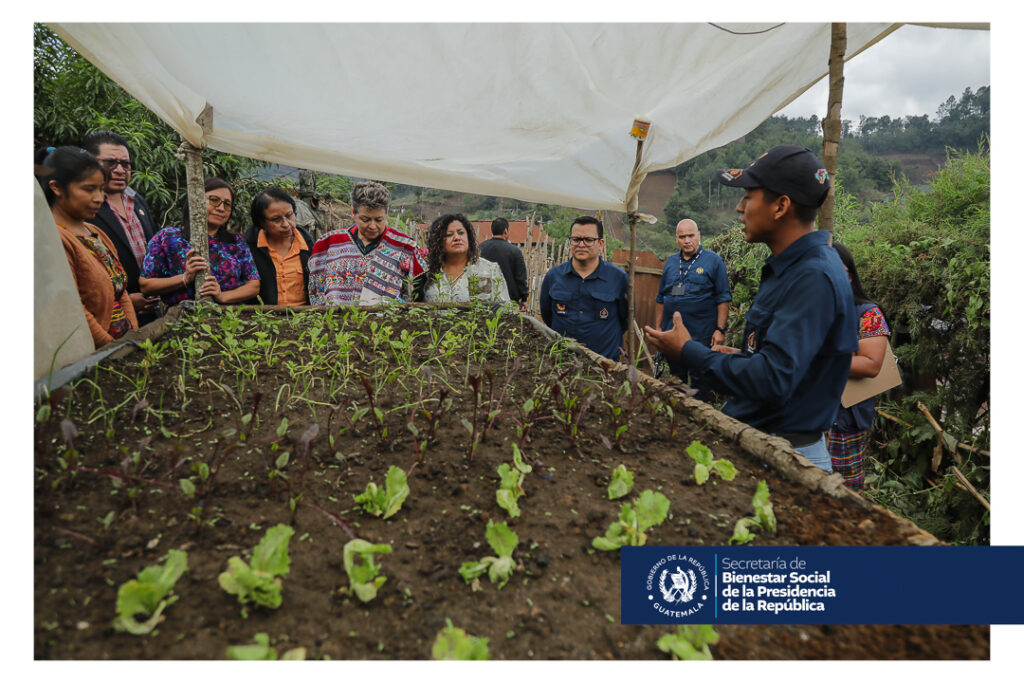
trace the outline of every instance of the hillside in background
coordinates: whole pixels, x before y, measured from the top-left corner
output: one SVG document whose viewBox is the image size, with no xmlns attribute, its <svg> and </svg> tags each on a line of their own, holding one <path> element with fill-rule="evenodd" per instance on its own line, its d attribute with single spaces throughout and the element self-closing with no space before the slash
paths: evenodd
<svg viewBox="0 0 1024 683">
<path fill-rule="evenodd" d="M 952 96 L 940 105 L 933 121 L 927 115 L 893 119 L 889 116 L 862 118 L 856 128 L 850 120 L 844 121 L 837 176 L 844 190 L 866 203 L 882 200 L 889 196 L 895 180 L 911 186 L 923 185 L 945 166 L 948 150 L 975 151 L 987 149 L 989 126 L 989 87 L 973 92 L 968 87 L 959 99 Z M 696 220 L 703 234 L 709 236 L 723 232 L 736 223 L 735 207 L 743 190 L 725 187 L 713 180 L 717 169 L 745 167 L 769 148 L 779 144 L 799 144 L 819 153 L 822 146 L 821 123 L 816 116 L 792 119 L 776 115 L 739 140 L 690 160 L 674 168 L 650 174 L 640 188 L 639 210 L 658 218 L 655 224 L 639 224 L 637 246 L 663 257 L 675 250 L 674 226 L 682 217 Z M 574 216 L 597 213 L 589 209 L 564 207 L 397 185 L 395 206 L 406 216 L 427 222 L 447 212 L 465 213 L 470 219 L 491 219 L 499 215 L 509 219 L 531 219 L 542 222 L 551 236 L 565 239 Z M 625 213 L 603 213 L 610 248 L 629 245 L 629 232 Z"/>
</svg>

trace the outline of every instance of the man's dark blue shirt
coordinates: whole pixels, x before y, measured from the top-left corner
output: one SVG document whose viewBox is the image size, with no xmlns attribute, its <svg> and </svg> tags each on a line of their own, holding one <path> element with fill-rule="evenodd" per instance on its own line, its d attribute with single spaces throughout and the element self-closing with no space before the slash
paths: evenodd
<svg viewBox="0 0 1024 683">
<path fill-rule="evenodd" d="M 726 354 L 715 352 L 691 340 L 684 345 L 680 360 L 708 386 L 731 395 L 722 412 L 768 433 L 823 432 L 832 425 L 850 370 L 851 356 L 858 348 L 856 315 L 850 283 L 836 251 L 828 245 L 829 232 L 818 231 L 803 236 L 780 253 L 765 260 L 758 292 L 747 314 L 740 353 Z"/>
<path fill-rule="evenodd" d="M 689 261 L 683 260 L 679 251 L 666 258 L 655 302 L 663 304 L 663 315 L 659 323 L 662 329 L 671 329 L 673 312 L 680 311 L 685 326 L 694 338 L 709 345 L 711 337 L 717 326 L 717 312 L 718 304 L 732 300 L 725 263 L 716 252 L 701 247 Z M 684 285 L 685 291 L 681 296 L 672 293 L 676 285 Z"/>
<path fill-rule="evenodd" d="M 628 277 L 624 270 L 602 259 L 594 272 L 583 279 L 573 268 L 571 260 L 549 269 L 543 280 L 540 297 L 540 309 L 544 323 L 560 334 L 573 337 L 598 354 L 617 361 L 628 316 Z"/>
</svg>

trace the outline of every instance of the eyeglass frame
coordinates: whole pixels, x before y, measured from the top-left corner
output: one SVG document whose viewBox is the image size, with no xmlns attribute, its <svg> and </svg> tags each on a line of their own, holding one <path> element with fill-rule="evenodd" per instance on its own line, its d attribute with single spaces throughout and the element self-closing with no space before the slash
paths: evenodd
<svg viewBox="0 0 1024 683">
<path fill-rule="evenodd" d="M 570 236 L 569 238 L 570 244 L 578 245 L 583 244 L 589 247 L 594 245 L 599 242 L 603 238 L 596 237 Z"/>
<path fill-rule="evenodd" d="M 103 165 L 112 169 L 118 166 L 120 166 L 127 171 L 131 171 L 133 167 L 131 160 L 124 160 L 109 158 L 96 158 Z"/>
<path fill-rule="evenodd" d="M 226 209 L 230 212 L 233 207 L 233 202 L 230 200 L 225 200 L 215 196 L 211 195 L 206 195 L 206 199 L 208 204 L 212 205 L 213 208 L 216 208 L 224 204 Z"/>
<path fill-rule="evenodd" d="M 279 226 L 283 225 L 285 220 L 292 221 L 296 220 L 296 215 L 294 211 L 290 211 L 289 213 L 284 215 L 272 218 L 263 217 L 263 221 L 266 223 L 269 223 L 279 227 Z"/>
</svg>

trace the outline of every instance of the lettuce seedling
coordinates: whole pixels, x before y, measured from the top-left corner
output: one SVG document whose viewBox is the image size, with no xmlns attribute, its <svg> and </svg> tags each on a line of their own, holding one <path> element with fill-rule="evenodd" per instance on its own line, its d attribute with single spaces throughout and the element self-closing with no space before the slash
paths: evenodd
<svg viewBox="0 0 1024 683">
<path fill-rule="evenodd" d="M 343 551 L 343 564 L 350 581 L 350 590 L 363 602 L 368 602 L 375 598 L 378 590 L 386 581 L 387 577 L 379 575 L 380 566 L 374 562 L 374 554 L 388 554 L 392 552 L 392 547 L 387 544 L 373 544 L 361 539 L 354 539 L 345 544 Z"/>
<path fill-rule="evenodd" d="M 739 519 L 735 525 L 733 535 L 729 540 L 729 544 L 745 544 L 755 539 L 755 534 L 749 530 L 755 528 L 765 533 L 775 533 L 777 529 L 777 521 L 773 511 L 773 507 L 769 499 L 770 495 L 769 489 L 765 481 L 760 480 L 752 500 L 755 513 L 754 517 L 747 517 Z"/>
<path fill-rule="evenodd" d="M 488 638 L 471 636 L 461 629 L 453 626 L 451 620 L 446 618 L 446 627 L 439 632 L 432 647 L 431 653 L 434 660 L 443 660 L 484 661 L 489 660 Z"/>
<path fill-rule="evenodd" d="M 713 625 L 680 625 L 675 633 L 671 633 L 664 635 L 657 641 L 657 645 L 660 650 L 667 653 L 671 653 L 674 660 L 713 660 L 708 644 L 716 644 L 721 637 L 714 630 Z"/>
<path fill-rule="evenodd" d="M 514 467 L 506 463 L 502 463 L 497 469 L 501 482 L 496 494 L 496 498 L 498 505 L 509 513 L 510 517 L 515 518 L 521 514 L 516 501 L 525 494 L 522 484 L 526 475 L 532 471 L 532 467 L 524 462 L 520 451 L 517 445 L 513 443 L 513 461 Z"/>
<path fill-rule="evenodd" d="M 611 481 L 608 487 L 608 497 L 610 501 L 627 495 L 632 489 L 634 485 L 634 475 L 626 468 L 624 464 L 620 464 L 613 472 Z"/>
<path fill-rule="evenodd" d="M 280 607 L 282 582 L 279 576 L 286 575 L 289 571 L 288 543 L 294 532 L 292 527 L 281 523 L 267 530 L 262 540 L 254 549 L 251 563 L 247 563 L 237 556 L 231 557 L 228 562 L 228 570 L 219 575 L 218 580 L 221 587 L 228 593 L 237 595 L 239 602 L 243 605 L 251 602 L 265 607 L 274 608 Z"/>
<path fill-rule="evenodd" d="M 150 633 L 163 618 L 162 613 L 164 609 L 177 600 L 178 596 L 165 597 L 172 589 L 179 578 L 187 569 L 187 553 L 179 550 L 169 550 L 165 565 L 156 565 L 145 568 L 133 579 L 122 585 L 118 591 L 116 606 L 118 615 L 113 624 L 117 631 L 140 635 Z M 135 617 L 141 613 L 147 620 L 139 624 Z"/>
<path fill-rule="evenodd" d="M 408 485 L 405 471 L 398 467 L 391 465 L 387 471 L 384 488 L 380 488 L 373 482 L 368 483 L 365 492 L 354 497 L 354 501 L 362 506 L 366 512 L 385 519 L 395 514 L 400 508 L 410 491 Z"/>
<path fill-rule="evenodd" d="M 269 645 L 269 636 L 265 633 L 256 633 L 253 638 L 255 644 L 227 647 L 227 654 L 230 659 L 247 661 L 260 660 L 278 660 L 276 650 Z M 306 649 L 301 647 L 288 650 L 281 656 L 281 660 L 287 660 L 300 661 L 305 660 Z"/>
<path fill-rule="evenodd" d="M 635 507 L 629 503 L 622 503 L 618 521 L 611 524 L 603 537 L 595 537 L 591 543 L 596 549 L 608 551 L 615 550 L 627 545 L 633 546 L 644 545 L 647 537 L 646 530 L 662 522 L 667 516 L 669 508 L 669 501 L 663 494 L 646 489 L 635 501 Z"/>
<path fill-rule="evenodd" d="M 482 558 L 477 562 L 465 562 L 459 567 L 459 572 L 467 584 L 471 583 L 486 571 L 492 583 L 499 583 L 498 588 L 502 588 L 508 581 L 515 568 L 515 562 L 511 556 L 518 544 L 518 535 L 511 531 L 505 522 L 495 523 L 491 519 L 487 525 L 485 536 L 490 546 L 496 553 L 497 557 L 489 556 Z"/>
<path fill-rule="evenodd" d="M 694 476 L 698 485 L 705 483 L 709 478 L 712 471 L 717 472 L 721 478 L 727 481 L 732 481 L 738 472 L 730 460 L 722 459 L 715 459 L 710 449 L 699 441 L 695 440 L 688 446 L 686 452 L 696 461 Z"/>
</svg>

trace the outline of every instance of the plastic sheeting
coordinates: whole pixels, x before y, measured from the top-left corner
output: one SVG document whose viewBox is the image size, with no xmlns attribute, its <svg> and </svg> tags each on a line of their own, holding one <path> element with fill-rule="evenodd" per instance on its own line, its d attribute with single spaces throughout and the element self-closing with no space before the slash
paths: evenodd
<svg viewBox="0 0 1024 683">
<path fill-rule="evenodd" d="M 831 24 L 319 24 L 64 24 L 50 24 L 56 33 L 195 145 L 298 167 L 374 179 L 589 209 L 625 210 L 637 144 L 628 134 L 635 116 L 652 121 L 636 178 L 677 164 L 744 135 L 827 74 Z M 847 60 L 898 27 L 898 23 L 848 24 Z M 206 134 L 196 120 L 208 103 L 213 109 L 213 128 Z"/>
</svg>

